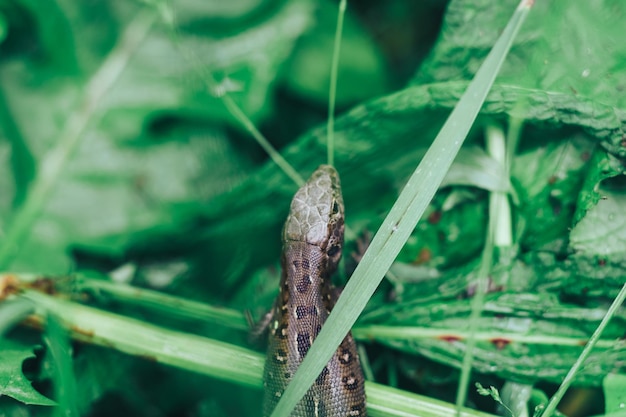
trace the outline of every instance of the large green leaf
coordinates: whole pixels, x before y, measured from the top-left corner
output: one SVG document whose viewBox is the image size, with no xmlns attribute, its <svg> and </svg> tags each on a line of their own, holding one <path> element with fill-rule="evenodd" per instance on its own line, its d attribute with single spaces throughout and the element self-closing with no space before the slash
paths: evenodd
<svg viewBox="0 0 626 417">
<path fill-rule="evenodd" d="M 476 327 L 478 340 L 472 365 L 479 372 L 494 373 L 503 378 L 534 384 L 539 381 L 549 381 L 559 384 L 582 350 L 582 346 L 591 335 L 606 313 L 606 308 L 581 308 L 574 305 L 561 303 L 553 294 L 520 292 L 499 292 L 487 295 L 483 311 Z M 354 330 L 355 337 L 364 340 L 374 340 L 409 353 L 419 353 L 443 363 L 460 366 L 469 334 L 464 331 L 470 310 L 470 300 L 451 301 L 437 300 L 418 303 L 412 300 L 395 306 L 385 307 L 372 311 L 363 318 L 368 321 L 368 316 L 375 318 L 374 322 L 385 325 L 364 325 Z M 622 335 L 626 317 L 623 313 L 612 321 L 609 328 L 604 332 L 602 341 L 594 350 L 586 365 L 576 376 L 577 385 L 600 386 L 604 375 L 612 371 L 623 371 L 626 360 L 626 352 L 621 343 L 614 341 Z M 405 362 L 406 367 L 419 368 L 419 360 Z M 411 369 L 406 369 L 407 374 L 412 375 Z"/>
<path fill-rule="evenodd" d="M 40 393 L 32 386 L 32 382 L 25 376 L 22 370 L 24 360 L 34 357 L 32 346 L 3 338 L 0 341 L 0 393 L 16 399 L 26 404 L 54 406 L 55 402 L 44 396 Z"/>
<path fill-rule="evenodd" d="M 496 83 L 553 93 L 563 93 L 582 100 L 591 99 L 600 103 L 624 109 L 626 102 L 621 91 L 626 82 L 626 49 L 623 44 L 614 41 L 621 35 L 624 4 L 617 0 L 572 3 L 564 2 L 536 1 L 527 24 L 521 31 Z M 504 7 L 493 7 L 493 3 L 486 0 L 461 0 L 450 3 L 438 41 L 429 58 L 419 69 L 411 83 L 417 85 L 471 78 L 492 44 L 499 35 L 497 28 L 508 20 L 505 4 L 512 8 L 518 3 L 514 0 L 506 0 L 499 3 Z"/>
<path fill-rule="evenodd" d="M 124 252 L 135 232 L 153 228 L 175 229 L 200 210 L 207 199 L 230 188 L 239 181 L 251 164 L 250 158 L 239 150 L 226 134 L 223 124 L 232 120 L 220 99 L 213 96 L 206 77 L 210 72 L 228 74 L 241 89 L 237 94 L 245 98 L 242 107 L 256 120 L 271 108 L 267 95 L 280 65 L 285 61 L 296 39 L 308 25 L 312 11 L 308 2 L 282 3 L 260 8 L 255 14 L 256 24 L 251 26 L 243 15 L 233 19 L 235 26 L 208 25 L 205 32 L 186 30 L 184 20 L 175 32 L 167 26 L 144 18 L 158 11 L 120 3 L 91 7 L 87 4 L 69 2 L 52 7 L 56 19 L 49 21 L 48 9 L 31 8 L 34 18 L 46 24 L 42 37 L 54 29 L 65 35 L 40 46 L 54 57 L 37 64 L 28 54 L 0 65 L 0 81 L 4 103 L 2 119 L 11 121 L 13 129 L 2 129 L 6 140 L 13 144 L 12 168 L 3 178 L 16 180 L 12 197 L 10 183 L 3 194 L 3 229 L 21 228 L 14 241 L 3 242 L 20 251 L 5 250 L 5 255 L 18 256 L 9 263 L 12 269 L 60 273 L 69 270 L 69 249 L 77 246 L 119 257 Z M 68 155 L 55 172 L 43 171 L 40 167 L 54 148 Z M 161 10 L 162 14 L 194 15 L 192 3 L 182 3 L 177 10 Z M 32 188 L 22 211 L 9 212 L 12 203 L 21 204 L 24 190 Z M 193 19 L 214 19 L 216 8 L 208 7 Z M 79 61 L 78 74 L 57 63 L 75 59 Z M 16 160 L 34 160 L 34 164 L 15 164 Z M 75 50 L 76 56 L 58 51 Z M 64 145 L 71 133 L 71 146 Z"/>
</svg>

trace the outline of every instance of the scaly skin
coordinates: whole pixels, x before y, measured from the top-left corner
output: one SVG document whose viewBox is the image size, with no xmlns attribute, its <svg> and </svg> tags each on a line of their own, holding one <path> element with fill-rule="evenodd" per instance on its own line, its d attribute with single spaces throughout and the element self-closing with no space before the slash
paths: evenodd
<svg viewBox="0 0 626 417">
<path fill-rule="evenodd" d="M 282 274 L 279 294 L 273 309 L 269 332 L 269 344 L 264 372 L 264 383 L 265 389 L 263 415 L 269 416 L 289 383 L 328 316 L 335 303 L 330 278 L 335 271 L 342 252 L 344 229 L 344 211 L 339 178 L 335 168 L 323 164 L 312 175 L 305 185 L 300 188 L 292 200 L 290 211 L 283 230 Z M 292 413 L 291 417 L 366 417 L 364 379 L 356 349 L 356 344 L 349 332 L 327 365 Z"/>
</svg>

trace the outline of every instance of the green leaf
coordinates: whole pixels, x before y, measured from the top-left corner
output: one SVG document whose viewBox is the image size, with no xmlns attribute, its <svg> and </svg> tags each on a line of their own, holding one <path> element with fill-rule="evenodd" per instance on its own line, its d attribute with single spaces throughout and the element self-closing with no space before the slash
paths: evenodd
<svg viewBox="0 0 626 417">
<path fill-rule="evenodd" d="M 78 417 L 79 413 L 77 407 L 77 388 L 76 379 L 74 375 L 73 366 L 69 336 L 60 319 L 53 315 L 48 315 L 46 322 L 46 335 L 44 339 L 47 346 L 54 365 L 52 379 L 55 392 L 55 397 L 64 416 L 69 417 Z"/>
<path fill-rule="evenodd" d="M 352 230 L 378 227 L 382 213 L 386 212 L 412 171 L 412 166 L 421 158 L 444 121 L 445 115 L 456 103 L 467 86 L 467 82 L 446 82 L 438 84 L 411 87 L 356 107 L 336 121 L 336 164 L 341 176 L 348 223 Z M 291 198 L 297 187 L 273 164 L 269 164 L 250 176 L 240 187 L 215 199 L 205 211 L 210 227 L 203 236 L 206 240 L 221 242 L 215 249 L 217 260 L 229 259 L 226 254 L 237 253 L 250 260 L 248 265 L 253 270 L 277 259 L 280 247 L 279 239 L 268 241 L 267 236 L 278 236 Z M 626 121 L 626 116 L 620 110 L 586 98 L 495 84 L 484 102 L 481 114 L 495 118 L 512 117 L 523 119 L 528 129 L 536 129 L 547 142 L 554 140 L 550 130 L 545 130 L 546 121 L 565 130 L 572 128 L 587 130 L 593 143 L 609 148 L 621 145 L 621 125 Z M 530 199 L 521 201 L 530 219 L 535 217 L 538 209 L 549 210 L 542 222 L 529 227 L 529 243 L 537 245 L 554 238 L 553 227 L 564 231 L 571 218 L 572 200 L 578 197 L 569 193 L 584 171 L 571 159 L 577 152 L 578 142 L 559 139 L 548 152 L 540 150 L 531 151 L 527 158 L 540 158 L 548 178 L 531 176 L 533 193 L 516 188 L 521 197 Z M 326 158 L 325 129 L 318 128 L 304 135 L 282 154 L 306 177 Z M 459 245 L 478 242 L 484 237 L 477 226 L 474 233 L 459 239 Z M 568 175 L 537 195 L 536 185 L 550 186 L 550 178 L 565 171 Z M 490 164 L 480 174 L 486 178 L 491 178 Z M 524 176 L 523 164 L 516 167 L 517 178 Z M 262 247 L 246 243 L 258 241 L 268 242 Z M 486 184 L 500 188 L 501 181 Z M 555 202 L 563 209 L 553 213 Z M 240 272 L 244 277 L 252 272 L 244 269 Z M 563 158 L 562 169 L 555 157 Z M 478 140 L 472 132 L 469 141 Z M 246 236 L 246 242 L 241 241 L 238 236 Z M 478 119 L 477 124 L 482 125 L 484 120 Z M 599 114 L 607 115 L 599 121 Z M 547 223 L 550 228 L 540 226 Z M 531 142 L 528 146 L 538 147 Z"/>
<path fill-rule="evenodd" d="M 486 295 L 481 317 L 477 319 L 475 337 L 477 341 L 472 366 L 478 372 L 493 373 L 502 378 L 534 384 L 540 381 L 560 382 L 576 360 L 586 342 L 607 312 L 606 307 L 584 308 L 561 302 L 551 293 L 505 292 L 501 291 Z M 374 341 L 408 353 L 419 354 L 454 367 L 460 367 L 468 338 L 467 318 L 470 313 L 471 300 L 436 299 L 425 302 L 413 297 L 411 288 L 407 288 L 404 296 L 411 301 L 388 306 L 382 306 L 365 314 L 360 325 L 353 329 L 353 334 L 356 339 L 364 341 Z M 622 313 L 613 318 L 587 363 L 575 376 L 577 383 L 589 386 L 599 386 L 602 376 L 616 368 L 622 369 L 626 356 L 626 351 L 619 341 L 626 323 L 626 316 Z M 415 357 L 411 366 L 419 367 L 419 359 Z M 428 292 L 422 287 L 422 293 Z"/>
<path fill-rule="evenodd" d="M 594 166 L 589 160 L 594 144 L 581 138 L 556 141 L 557 139 L 541 147 L 534 147 L 521 153 L 514 158 L 511 176 L 520 200 L 519 212 L 526 219 L 522 243 L 531 247 L 537 248 L 564 238 L 572 224 L 574 213 L 577 207 L 578 193 L 582 185 L 588 166 Z"/>
<path fill-rule="evenodd" d="M 592 154 L 584 184 L 580 192 L 575 219 L 576 224 L 588 213 L 586 212 L 596 206 L 604 196 L 600 189 L 601 183 L 606 180 L 620 175 L 625 172 L 620 160 L 601 150 L 598 150 Z"/>
<path fill-rule="evenodd" d="M 574 3 L 542 1 L 536 1 L 527 23 L 517 36 L 511 52 L 498 77 L 497 84 L 511 85 L 553 93 L 565 93 L 573 97 L 584 98 L 601 98 L 603 103 L 620 108 L 626 107 L 626 99 L 618 87 L 626 84 L 626 47 L 612 40 L 621 33 L 621 19 L 626 11 L 626 5 L 618 1 L 608 1 Z M 508 20 L 506 9 L 516 6 L 517 0 L 508 0 L 499 3 L 502 7 L 495 7 L 487 0 L 464 0 L 450 2 L 439 40 L 427 61 L 421 66 L 412 83 L 421 84 L 470 78 L 478 68 L 482 59 L 500 34 L 498 28 Z M 598 124 L 604 123 L 603 117 L 598 117 Z"/>
<path fill-rule="evenodd" d="M 56 403 L 35 390 L 31 383 L 22 372 L 22 365 L 25 359 L 34 358 L 33 347 L 3 338 L 0 341 L 0 394 L 6 395 L 11 397 L 26 404 L 50 406 Z"/>
<path fill-rule="evenodd" d="M 623 215 L 623 209 L 626 202 L 626 197 L 623 193 L 613 190 L 600 188 L 602 198 L 595 207 L 589 210 L 586 216 L 575 226 L 570 235 L 572 249 L 578 253 L 594 257 L 600 260 L 609 258 L 611 262 L 626 265 L 626 219 Z"/>
<path fill-rule="evenodd" d="M 3 189 L 14 193 L 3 196 L 1 225 L 6 235 L 0 248 L 0 263 L 15 270 L 63 273 L 70 268 L 69 248 L 79 247 L 103 252 L 115 257 L 127 250 L 138 231 L 159 227 L 162 234 L 172 233 L 202 210 L 206 199 L 229 189 L 245 175 L 252 161 L 226 136 L 223 123 L 232 121 L 222 102 L 207 87 L 207 71 L 230 77 L 243 87 L 237 94 L 242 106 L 255 120 L 270 109 L 267 98 L 280 66 L 286 59 L 296 40 L 309 24 L 312 10 L 309 2 L 286 2 L 271 8 L 259 7 L 254 15 L 257 24 L 252 27 L 245 18 L 228 27 L 214 26 L 205 33 L 179 30 L 174 37 L 172 29 L 155 23 L 155 10 L 133 6 L 126 9 L 94 8 L 79 2 L 44 10 L 32 10 L 44 27 L 41 34 L 55 53 L 50 60 L 36 66 L 27 54 L 0 66 L 0 83 L 5 107 L 0 108 L 0 120 L 10 120 L 15 128 L 3 131 L 19 158 L 35 163 L 12 166 L 14 172 L 1 177 L 23 182 Z M 178 5 L 175 13 L 201 19 L 191 2 Z M 73 51 L 79 56 L 79 76 L 68 76 L 67 68 L 75 58 Z M 205 18 L 215 18 L 213 7 L 202 9 Z M 21 202 L 25 189 L 29 192 L 22 206 L 12 212 Z M 59 18 L 51 22 L 48 12 Z M 64 35 L 52 39 L 51 32 Z M 95 15 L 99 25 L 91 26 Z M 25 77 L 24 66 L 30 70 Z"/>
<path fill-rule="evenodd" d="M 603 379 L 603 387 L 605 402 L 605 411 L 607 414 L 617 412 L 621 412 L 623 413 L 626 406 L 626 375 L 622 374 L 610 373 Z"/>
</svg>

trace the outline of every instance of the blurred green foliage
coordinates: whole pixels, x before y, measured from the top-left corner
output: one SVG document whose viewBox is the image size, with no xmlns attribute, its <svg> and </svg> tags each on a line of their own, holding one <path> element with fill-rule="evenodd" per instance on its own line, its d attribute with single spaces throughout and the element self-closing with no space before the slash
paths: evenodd
<svg viewBox="0 0 626 417">
<path fill-rule="evenodd" d="M 222 86 L 304 177 L 325 160 L 324 129 L 314 127 L 324 121 L 336 10 L 335 2 L 273 0 L 109 2 L 1 0 L 0 4 L 0 230 L 3 237 L 17 214 L 34 197 L 32 183 L 48 174 L 42 164 L 74 122 L 87 125 L 60 176 L 48 179 L 53 185 L 51 194 L 30 218 L 29 232 L 22 241 L 0 242 L 13 248 L 8 270 L 57 276 L 74 271 L 103 273 L 131 263 L 133 270 L 124 280 L 216 305 L 226 305 L 258 315 L 270 307 L 280 248 L 279 232 L 296 186 L 265 157 L 213 93 Z M 479 120 L 440 192 L 397 261 L 399 281 L 383 283 L 363 318 L 363 325 L 424 326 L 454 330 L 466 316 L 485 233 L 488 191 L 507 190 L 513 195 L 515 259 L 496 268 L 481 330 L 493 333 L 504 329 L 525 334 L 587 338 L 626 277 L 626 232 L 624 159 L 626 155 L 626 46 L 621 42 L 626 6 L 618 0 L 589 2 L 536 2 L 485 104 Z M 339 73 L 336 163 L 342 177 L 349 228 L 356 233 L 375 230 L 502 29 L 518 1 L 459 0 L 451 1 L 349 2 Z M 81 414 L 108 414 L 253 415 L 258 409 L 259 393 L 93 347 L 80 346 L 74 356 Z M 439 366 L 422 358 L 455 365 L 464 345 L 435 340 L 388 339 L 368 349 L 380 381 L 399 370 L 401 387 L 446 397 Z M 475 370 L 495 377 L 532 383 L 559 382 L 580 350 L 576 347 L 479 342 Z M 33 355 L 33 334 L 18 330 L 0 342 L 2 393 L 26 404 L 50 402 L 29 384 L 20 366 Z M 525 122 L 508 179 L 482 148 L 485 124 L 507 125 L 512 118 Z M 600 386 L 607 372 L 625 373 L 626 349 L 600 350 L 578 378 L 581 385 Z M 38 356 L 38 368 L 31 375 L 39 390 L 50 396 L 50 358 Z M 4 396 L 0 404 L 7 415 L 51 414 L 48 408 L 23 407 Z M 218 329 L 175 323 L 187 330 L 242 343 L 241 335 Z M 95 103 L 91 101 L 103 70 L 117 65 L 123 68 Z M 125 314 L 152 317 L 111 299 L 102 306 Z M 623 337 L 623 310 L 608 332 L 607 340 Z M 152 19 L 144 38 L 132 39 L 146 15 Z M 412 355 L 395 360 L 388 346 Z"/>
</svg>

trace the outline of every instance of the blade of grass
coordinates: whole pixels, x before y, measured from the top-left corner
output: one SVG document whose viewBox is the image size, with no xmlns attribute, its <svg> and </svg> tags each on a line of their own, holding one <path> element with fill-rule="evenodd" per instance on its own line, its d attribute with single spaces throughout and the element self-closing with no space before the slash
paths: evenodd
<svg viewBox="0 0 626 417">
<path fill-rule="evenodd" d="M 98 70 L 89 81 L 84 90 L 84 94 L 76 111 L 67 120 L 60 132 L 55 146 L 45 157 L 38 168 L 36 176 L 23 204 L 11 222 L 0 246 L 0 270 L 5 270 L 10 266 L 12 259 L 18 251 L 32 226 L 36 222 L 43 207 L 49 198 L 63 170 L 78 147 L 88 127 L 98 123 L 103 113 L 98 111 L 98 107 L 104 97 L 119 77 L 127 64 L 151 27 L 155 19 L 155 15 L 149 11 L 138 15 L 128 26 L 116 47 L 112 50 Z"/>
<path fill-rule="evenodd" d="M 68 334 L 57 316 L 52 314 L 47 316 L 44 340 L 48 348 L 55 366 L 53 370 L 52 377 L 55 394 L 55 398 L 58 402 L 59 407 L 55 408 L 54 416 L 75 417 L 81 416 L 79 415 L 76 397 L 77 388 L 74 373 Z"/>
<path fill-rule="evenodd" d="M 498 217 L 494 220 L 495 227 L 493 230 L 494 246 L 500 249 L 505 250 L 513 245 L 511 211 L 509 201 L 508 190 L 506 191 L 494 191 L 490 193 L 490 205 L 494 210 L 494 215 Z M 507 163 L 508 145 L 505 135 L 501 127 L 491 124 L 486 127 L 487 153 L 502 166 L 502 170 L 508 178 L 510 170 Z"/>
<path fill-rule="evenodd" d="M 2 301 L 0 309 L 0 337 L 8 330 L 34 312 L 34 306 L 31 301 L 24 299 L 16 299 L 16 300 Z"/>
<path fill-rule="evenodd" d="M 87 291 L 96 295 L 102 292 L 110 294 L 118 300 L 133 305 L 139 305 L 154 311 L 158 311 L 170 317 L 177 317 L 202 321 L 206 324 L 211 323 L 238 330 L 249 331 L 249 327 L 243 314 L 235 310 L 212 306 L 208 304 L 166 294 L 161 292 L 135 287 L 129 285 L 102 280 L 91 279 L 80 276 L 76 281 L 76 291 Z"/>
<path fill-rule="evenodd" d="M 296 373 L 292 381 L 284 392 L 271 417 L 287 417 L 291 411 L 312 384 L 332 355 L 343 338 L 347 334 L 411 233 L 436 191 L 457 153 L 474 121 L 508 51 L 531 6 L 530 2 L 522 0 L 502 34 L 487 57 L 412 176 L 372 241 L 328 319 Z"/>
<path fill-rule="evenodd" d="M 363 341 L 388 340 L 398 340 L 409 343 L 425 339 L 443 339 L 450 336 L 451 332 L 451 328 L 436 328 L 430 327 L 369 325 L 355 327 L 352 331 L 355 338 Z M 559 336 L 555 334 L 527 334 L 510 332 L 492 331 L 483 331 L 471 333 L 469 330 L 461 329 L 454 329 L 454 337 L 463 340 L 467 339 L 473 335 L 477 340 L 486 341 L 490 341 L 499 338 L 505 339 L 513 343 L 518 343 L 526 345 L 569 346 L 576 347 L 581 346 L 589 340 L 587 339 L 572 337 Z M 616 348 L 620 343 L 613 340 L 599 340 L 596 345 L 607 349 Z"/>
<path fill-rule="evenodd" d="M 626 297 L 626 284 L 624 284 L 618 295 L 612 303 L 605 316 L 594 332 L 589 341 L 585 346 L 579 357 L 567 374 L 557 391 L 552 397 L 541 415 L 543 417 L 549 417 L 553 414 L 562 398 L 574 380 L 575 375 L 582 366 L 589 355 L 600 339 L 601 334 L 617 311 L 622 305 Z"/>
<path fill-rule="evenodd" d="M 286 175 L 292 179 L 299 187 L 303 185 L 304 181 L 300 175 L 295 170 L 270 143 L 256 127 L 254 124 L 228 94 L 226 89 L 216 86 L 216 82 L 210 77 L 205 77 L 208 86 L 216 97 L 220 97 L 229 111 L 252 136 L 268 155 L 276 165 L 280 167 Z"/>
<path fill-rule="evenodd" d="M 233 99 L 229 94 L 232 89 L 232 83 L 230 79 L 226 78 L 220 82 L 216 80 L 213 74 L 207 71 L 201 71 L 200 68 L 204 68 L 197 55 L 183 48 L 178 29 L 175 25 L 173 15 L 173 11 L 167 5 L 158 8 L 161 16 L 162 22 L 166 24 L 170 31 L 170 35 L 179 51 L 185 58 L 189 62 L 194 63 L 193 67 L 201 78 L 205 82 L 206 86 L 213 96 L 220 98 L 229 112 L 237 121 L 252 137 L 278 167 L 299 187 L 304 184 L 304 180 L 296 170 L 289 164 L 260 131 L 242 109 Z"/>
<path fill-rule="evenodd" d="M 341 0 L 339 7 L 332 59 L 330 77 L 329 98 L 327 128 L 327 160 L 329 165 L 334 166 L 334 122 L 336 98 L 336 93 L 338 66 L 340 54 L 341 38 L 342 34 L 344 17 L 347 4 L 347 0 Z"/>
<path fill-rule="evenodd" d="M 137 320 L 82 305 L 31 290 L 25 290 L 16 301 L 22 299 L 37 306 L 35 322 L 43 323 L 46 316 L 54 315 L 70 333 L 73 339 L 113 349 L 150 360 L 257 389 L 262 389 L 262 375 L 265 356 L 244 348 L 207 338 L 167 329 Z M 425 417 L 448 417 L 454 412 L 454 405 L 441 401 L 373 383 L 367 382 L 366 387 L 370 417 L 405 417 L 409 415 L 419 415 Z M 471 417 L 496 417 L 492 415 L 464 408 L 462 416 Z"/>
<path fill-rule="evenodd" d="M 473 354 L 477 339 L 476 334 L 478 327 L 479 318 L 484 304 L 484 297 L 487 290 L 487 282 L 489 273 L 493 264 L 494 238 L 495 220 L 491 213 L 493 213 L 493 206 L 494 200 L 490 200 L 490 217 L 485 244 L 482 253 L 480 266 L 477 274 L 478 280 L 476 293 L 471 302 L 471 312 L 468 318 L 468 337 L 463 358 L 459 382 L 456 399 L 456 415 L 459 416 L 467 395 L 467 389 L 472 367 Z"/>
<path fill-rule="evenodd" d="M 405 417 L 412 416 L 428 417 L 449 416 L 454 413 L 454 406 L 449 403 L 423 396 L 403 391 L 398 389 L 375 383 L 366 382 L 366 393 L 368 404 L 368 416 L 372 417 L 395 416 L 401 416 Z M 492 415 L 474 410 L 465 408 L 462 412 L 461 417 L 472 416 L 490 417 Z"/>
<path fill-rule="evenodd" d="M 506 192 L 496 191 L 489 194 L 489 221 L 485 243 L 482 253 L 480 267 L 477 275 L 478 281 L 476 293 L 471 302 L 471 312 L 468 321 L 468 337 L 464 353 L 456 399 L 457 417 L 460 415 L 467 396 L 474 352 L 477 340 L 478 322 L 483 309 L 485 296 L 488 284 L 488 277 L 493 265 L 495 246 L 508 248 L 512 244 L 510 209 Z M 489 125 L 486 130 L 487 153 L 498 162 L 504 166 L 506 157 L 506 147 L 504 134 L 500 129 Z"/>
<path fill-rule="evenodd" d="M 264 357 L 258 353 L 233 345 L 203 337 L 167 329 L 140 321 L 56 298 L 31 290 L 25 290 L 20 296 L 35 303 L 40 318 L 50 314 L 56 315 L 70 331 L 75 339 L 86 342 L 103 346 L 165 364 L 215 377 L 242 385 L 261 388 L 262 384 L 261 379 Z"/>
<path fill-rule="evenodd" d="M 100 293 L 106 293 L 121 302 L 144 307 L 154 312 L 159 312 L 168 316 L 175 315 L 184 319 L 199 320 L 213 323 L 236 330 L 249 330 L 244 314 L 236 310 L 213 306 L 160 292 L 102 280 L 78 277 L 72 288 L 77 291 L 87 291 L 98 297 Z M 450 335 L 450 328 L 419 327 L 415 326 L 358 325 L 351 330 L 355 338 L 362 341 L 389 340 L 418 341 L 424 339 L 440 339 Z M 498 338 L 508 339 L 512 342 L 530 345 L 582 346 L 589 340 L 575 337 L 565 337 L 554 334 L 532 334 L 496 331 L 483 331 L 474 333 L 478 340 L 488 341 Z M 35 304 L 23 298 L 3 302 L 0 311 L 0 329 L 5 329 L 17 323 L 33 312 Z M 35 281 L 38 276 L 27 274 L 11 274 L 26 284 Z M 599 340 L 595 346 L 606 348 L 613 348 L 617 342 L 613 340 Z M 470 332 L 456 328 L 454 334 L 460 339 L 470 338 Z M 7 276 L 0 275 L 0 282 Z"/>
</svg>

